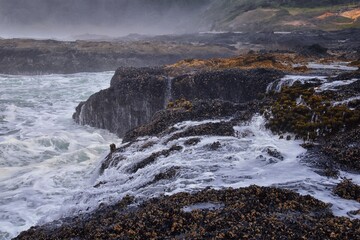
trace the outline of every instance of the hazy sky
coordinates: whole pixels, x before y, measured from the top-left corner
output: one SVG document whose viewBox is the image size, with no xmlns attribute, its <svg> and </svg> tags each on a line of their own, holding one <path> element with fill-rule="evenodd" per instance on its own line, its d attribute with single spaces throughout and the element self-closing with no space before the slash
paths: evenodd
<svg viewBox="0 0 360 240">
<path fill-rule="evenodd" d="M 115 36 L 122 36 L 131 33 L 153 34 L 174 33 L 188 31 L 194 31 L 198 28 L 197 23 L 202 11 L 211 0 L 0 0 L 0 37 L 25 37 L 48 38 L 68 38 L 71 36 L 87 34 L 85 33 Z"/>
</svg>

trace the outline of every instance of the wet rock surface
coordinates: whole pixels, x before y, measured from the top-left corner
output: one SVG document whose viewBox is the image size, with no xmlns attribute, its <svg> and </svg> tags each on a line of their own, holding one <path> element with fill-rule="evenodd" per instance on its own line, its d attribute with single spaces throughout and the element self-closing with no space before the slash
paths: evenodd
<svg viewBox="0 0 360 240">
<path fill-rule="evenodd" d="M 93 95 L 85 102 L 79 104 L 73 117 L 77 123 L 84 124 L 100 128 L 106 129 L 122 137 L 126 131 L 139 125 L 148 122 L 154 113 L 163 108 L 165 99 L 166 80 L 163 75 L 164 71 L 160 69 L 146 68 L 137 69 L 129 68 L 125 69 L 121 68 L 116 73 L 111 81 L 110 88 L 103 90 Z"/>
<path fill-rule="evenodd" d="M 351 179 L 345 179 L 339 183 L 333 190 L 334 193 L 339 196 L 346 199 L 351 199 L 360 202 L 360 186 L 352 182 Z"/>
<path fill-rule="evenodd" d="M 346 166 L 349 170 L 353 170 L 360 171 L 360 127 L 344 132 L 337 134 L 329 139 L 324 140 L 325 142 L 321 150 L 328 158 L 338 163 L 342 166 Z"/>
<path fill-rule="evenodd" d="M 215 71 L 203 71 L 194 75 L 185 75 L 174 78 L 173 81 L 172 97 L 175 99 L 183 98 L 191 100 L 196 98 L 199 99 L 220 99 L 235 102 L 246 102 L 258 99 L 266 92 L 266 88 L 270 82 L 271 82 L 282 77 L 283 73 L 279 70 L 261 69 L 246 70 L 234 69 L 227 69 Z"/>
<path fill-rule="evenodd" d="M 216 119 L 230 117 L 236 117 L 233 119 L 234 125 L 236 120 L 248 121 L 256 111 L 260 109 L 260 103 L 255 101 L 250 103 L 239 104 L 226 101 L 218 100 L 207 101 L 201 100 L 196 100 L 192 102 L 192 110 L 180 109 L 169 109 L 157 112 L 149 123 L 138 127 L 127 132 L 123 138 L 123 142 L 130 142 L 141 136 L 152 136 L 157 135 L 171 131 L 170 126 L 176 123 L 189 120 L 196 121 L 211 119 Z M 201 135 L 213 135 L 210 133 L 216 131 L 221 134 L 230 135 L 234 133 L 227 122 L 221 123 L 215 124 L 209 124 L 204 126 L 200 126 L 189 129 L 186 134 L 182 133 L 181 137 L 194 135 L 191 132 L 201 133 Z M 213 128 L 216 126 L 222 126 L 219 130 Z"/>
<path fill-rule="evenodd" d="M 177 99 L 184 98 L 191 101 L 195 99 L 211 100 L 218 99 L 235 102 L 246 102 L 262 98 L 268 84 L 284 75 L 281 71 L 261 69 L 251 70 L 230 69 L 214 71 L 204 71 L 194 74 L 181 75 L 175 78 L 169 77 L 169 69 L 161 68 L 119 68 L 112 79 L 110 88 L 101 91 L 93 95 L 85 102 L 79 104 L 73 117 L 77 123 L 89 125 L 95 127 L 107 129 L 121 137 L 129 130 L 148 122 L 157 111 L 164 109 L 167 104 L 170 104 L 172 99 Z M 208 113 L 208 116 L 214 116 L 214 111 Z M 215 111 L 228 111 L 225 109 L 218 109 Z M 184 110 L 189 110 L 190 106 Z M 200 109 L 196 109 L 198 113 Z"/>
<path fill-rule="evenodd" d="M 53 223 L 29 229 L 14 239 L 152 239 L 272 239 L 332 239 L 356 239 L 360 232 L 360 221 L 346 218 L 334 217 L 329 210 L 329 206 L 309 196 L 302 196 L 291 191 L 264 187 L 251 186 L 246 188 L 217 190 L 206 189 L 195 194 L 181 193 L 170 196 L 152 199 L 142 203 L 137 206 L 130 205 L 135 200 L 131 197 L 126 197 L 116 205 L 103 207 L 91 214 L 83 215 L 74 218 L 62 219 L 60 225 Z M 206 203 L 221 204 L 221 208 L 202 208 L 184 211 L 185 207 Z"/>
<path fill-rule="evenodd" d="M 161 152 L 156 152 L 152 154 L 148 157 L 142 160 L 133 166 L 129 171 L 130 173 L 134 173 L 138 171 L 139 169 L 143 168 L 152 163 L 159 157 L 164 156 L 169 156 L 172 152 L 177 151 L 181 151 L 182 149 L 182 147 L 180 146 L 174 145 L 170 148 L 165 150 L 159 151 Z"/>
<path fill-rule="evenodd" d="M 233 128 L 233 124 L 226 122 L 220 122 L 218 123 L 208 123 L 193 127 L 191 127 L 183 132 L 174 134 L 167 140 L 170 141 L 183 137 L 194 136 L 210 135 L 221 136 L 234 136 L 235 132 Z"/>
</svg>

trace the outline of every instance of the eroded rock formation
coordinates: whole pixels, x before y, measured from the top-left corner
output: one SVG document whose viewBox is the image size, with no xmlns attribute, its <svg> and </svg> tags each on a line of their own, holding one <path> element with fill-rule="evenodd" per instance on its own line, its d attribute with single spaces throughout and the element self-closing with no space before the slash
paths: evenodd
<svg viewBox="0 0 360 240">
<path fill-rule="evenodd" d="M 93 95 L 85 102 L 79 104 L 73 117 L 78 123 L 100 128 L 107 129 L 121 137 L 129 130 L 150 121 L 151 117 L 158 111 L 165 108 L 172 99 L 177 99 L 184 98 L 188 100 L 201 99 L 207 100 L 218 99 L 239 103 L 259 99 L 265 93 L 267 85 L 271 82 L 281 77 L 283 73 L 277 70 L 261 69 L 243 70 L 239 69 L 211 70 L 202 70 L 194 73 L 176 75 L 176 70 L 165 68 L 119 68 L 112 79 L 110 88 L 101 91 Z"/>
</svg>

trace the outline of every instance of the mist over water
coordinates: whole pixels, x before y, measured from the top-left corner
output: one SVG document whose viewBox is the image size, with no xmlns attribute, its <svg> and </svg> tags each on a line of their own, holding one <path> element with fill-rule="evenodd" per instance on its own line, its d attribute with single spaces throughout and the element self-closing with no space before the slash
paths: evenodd
<svg viewBox="0 0 360 240">
<path fill-rule="evenodd" d="M 24 0 L 0 0 L 0 37 L 20 37 L 51 38 L 68 39 L 77 35 L 88 34 L 106 35 L 114 37 L 126 35 L 130 33 L 137 33 L 155 35 L 169 33 L 181 33 L 194 31 L 198 30 L 198 23 L 202 12 L 212 0 L 199 0 L 195 1 L 181 0 L 109 0 L 105 1 L 101 0 L 34 0 L 30 1 Z"/>
</svg>

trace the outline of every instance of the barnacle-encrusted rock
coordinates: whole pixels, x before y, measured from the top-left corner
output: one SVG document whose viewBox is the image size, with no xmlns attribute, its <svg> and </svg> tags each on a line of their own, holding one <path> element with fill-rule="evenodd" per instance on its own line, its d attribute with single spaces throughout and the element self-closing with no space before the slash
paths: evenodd
<svg viewBox="0 0 360 240">
<path fill-rule="evenodd" d="M 195 194 L 183 193 L 148 200 L 137 207 L 125 207 L 134 200 L 127 196 L 118 205 L 104 207 L 89 215 L 80 216 L 70 219 L 64 219 L 60 226 L 52 223 L 32 228 L 20 234 L 16 239 L 152 239 L 283 239 L 356 239 L 360 234 L 360 221 L 346 218 L 335 217 L 330 213 L 328 205 L 309 196 L 302 196 L 292 191 L 265 187 L 251 186 L 246 188 L 217 190 L 206 189 Z M 222 207 L 208 208 L 195 207 L 208 204 Z M 185 207 L 192 209 L 191 211 L 184 211 Z"/>
<path fill-rule="evenodd" d="M 347 167 L 351 170 L 355 170 L 360 171 L 360 125 L 354 129 L 339 133 L 331 137 L 326 139 L 325 143 L 323 144 L 322 151 L 327 157 Z"/>
<path fill-rule="evenodd" d="M 356 201 L 360 202 L 360 186 L 352 182 L 351 179 L 345 179 L 339 183 L 333 190 L 333 192 L 343 198 L 348 199 L 356 200 Z"/>
</svg>

